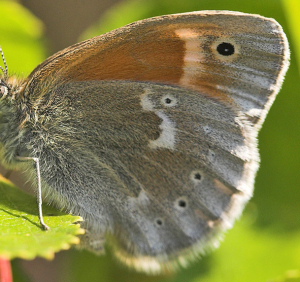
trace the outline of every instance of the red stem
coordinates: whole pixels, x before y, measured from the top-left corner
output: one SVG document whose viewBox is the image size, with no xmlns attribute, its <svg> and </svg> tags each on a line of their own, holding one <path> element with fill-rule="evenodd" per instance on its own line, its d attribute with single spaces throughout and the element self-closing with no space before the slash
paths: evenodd
<svg viewBox="0 0 300 282">
<path fill-rule="evenodd" d="M 13 282 L 12 272 L 11 268 L 11 264 L 10 260 L 4 259 L 5 258 L 0 258 L 0 282 Z"/>
</svg>

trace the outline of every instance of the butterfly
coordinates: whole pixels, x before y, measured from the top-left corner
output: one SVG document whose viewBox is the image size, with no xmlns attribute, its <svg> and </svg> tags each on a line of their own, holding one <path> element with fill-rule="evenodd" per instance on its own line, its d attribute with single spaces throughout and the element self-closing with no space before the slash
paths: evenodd
<svg viewBox="0 0 300 282">
<path fill-rule="evenodd" d="M 252 195 L 255 176 L 259 166 L 259 155 L 257 147 L 257 135 L 282 83 L 289 64 L 289 48 L 287 39 L 281 27 L 275 20 L 256 15 L 225 11 L 202 11 L 155 17 L 133 23 L 100 36 L 78 43 L 55 54 L 42 63 L 24 80 L 16 84 L 9 77 L 6 69 L 2 67 L 3 74 L 0 83 L 0 139 L 3 149 L 3 162 L 7 165 L 18 165 L 22 158 L 33 159 L 38 166 L 28 163 L 29 170 L 38 174 L 45 198 L 67 212 L 83 216 L 86 233 L 81 239 L 81 246 L 101 254 L 107 241 L 120 261 L 138 270 L 158 273 L 185 264 L 213 246 L 217 246 L 221 235 L 233 225 Z M 40 214 L 42 225 L 46 226 Z"/>
</svg>

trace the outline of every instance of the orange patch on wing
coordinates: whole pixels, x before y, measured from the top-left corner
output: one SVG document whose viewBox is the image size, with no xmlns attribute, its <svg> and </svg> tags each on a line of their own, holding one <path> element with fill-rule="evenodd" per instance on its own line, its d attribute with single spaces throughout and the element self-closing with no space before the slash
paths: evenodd
<svg viewBox="0 0 300 282">
<path fill-rule="evenodd" d="M 225 78 L 222 74 L 223 65 L 219 64 L 217 65 L 218 69 L 215 68 L 216 64 L 213 60 L 210 48 L 204 47 L 208 40 L 206 36 L 209 32 L 214 31 L 214 36 L 219 33 L 217 27 L 213 25 L 207 25 L 206 29 L 184 28 L 176 30 L 176 34 L 185 42 L 185 52 L 183 70 L 183 76 L 181 77 L 180 84 L 187 87 L 197 90 L 206 95 L 212 97 L 217 98 L 224 101 L 231 102 L 231 99 L 223 92 L 218 89 L 217 86 L 220 81 Z M 216 79 L 215 75 L 219 70 L 220 76 Z"/>
<path fill-rule="evenodd" d="M 204 48 L 205 43 L 212 35 L 221 35 L 218 26 L 213 24 L 180 23 L 150 25 L 140 28 L 125 27 L 122 31 L 118 30 L 86 41 L 72 46 L 52 56 L 42 64 L 31 74 L 30 78 L 41 76 L 49 77 L 53 74 L 56 80 L 67 81 L 116 80 L 125 80 L 147 82 L 147 81 L 180 86 L 201 92 L 201 94 L 218 99 L 227 103 L 232 101 L 227 94 L 216 88 L 219 82 L 227 79 L 221 65 L 211 61 L 211 55 Z M 216 76 L 217 71 L 220 75 Z"/>
<path fill-rule="evenodd" d="M 233 193 L 233 191 L 228 187 L 217 179 L 214 179 L 215 186 L 219 189 L 224 192 L 224 194 L 228 195 L 232 195 Z"/>
<path fill-rule="evenodd" d="M 133 33 L 132 38 L 128 40 L 120 41 L 115 45 L 113 44 L 107 48 L 100 50 L 91 50 L 94 54 L 82 60 L 80 65 L 77 64 L 69 69 L 66 74 L 76 80 L 121 80 L 144 81 L 151 81 L 160 82 L 168 84 L 178 84 L 183 74 L 183 59 L 185 50 L 184 46 L 184 42 L 177 37 L 171 32 L 163 37 L 159 37 L 159 31 L 141 36 L 140 34 L 136 39 Z M 79 69 L 84 69 L 83 72 Z"/>
</svg>

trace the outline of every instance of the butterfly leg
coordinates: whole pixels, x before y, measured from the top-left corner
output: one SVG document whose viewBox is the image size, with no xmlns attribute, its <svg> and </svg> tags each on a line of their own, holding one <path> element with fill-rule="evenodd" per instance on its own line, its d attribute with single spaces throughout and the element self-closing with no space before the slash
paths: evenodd
<svg viewBox="0 0 300 282">
<path fill-rule="evenodd" d="M 31 160 L 35 162 L 37 177 L 38 184 L 37 199 L 38 203 L 39 219 L 42 226 L 44 230 L 49 230 L 50 228 L 44 221 L 43 213 L 42 208 L 42 187 L 41 182 L 40 165 L 39 158 L 31 157 L 18 157 L 18 159 L 22 161 L 26 161 Z"/>
</svg>

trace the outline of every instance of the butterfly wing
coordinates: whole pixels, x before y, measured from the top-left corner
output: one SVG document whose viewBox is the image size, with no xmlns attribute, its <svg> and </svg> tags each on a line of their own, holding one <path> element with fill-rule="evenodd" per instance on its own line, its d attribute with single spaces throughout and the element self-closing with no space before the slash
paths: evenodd
<svg viewBox="0 0 300 282">
<path fill-rule="evenodd" d="M 34 124 L 27 140 L 36 140 L 30 146 L 34 148 L 32 155 L 40 157 L 43 182 L 50 198 L 69 211 L 80 214 L 84 217 L 87 234 L 82 243 L 94 250 L 100 251 L 107 237 L 112 241 L 118 257 L 126 263 L 142 270 L 159 271 L 172 265 L 173 260 L 183 264 L 185 259 L 206 249 L 209 242 L 216 245 L 216 238 L 220 232 L 230 228 L 251 196 L 259 159 L 256 139 L 259 127 L 279 89 L 288 64 L 288 45 L 284 34 L 278 24 L 265 18 L 238 13 L 205 11 L 193 13 L 160 17 L 138 22 L 99 37 L 77 44 L 54 55 L 38 67 L 30 76 L 23 94 L 29 96 L 39 118 Z"/>
<path fill-rule="evenodd" d="M 182 88 L 151 83 L 116 81 L 93 81 L 91 82 L 70 82 L 54 89 L 48 98 L 40 101 L 38 116 L 43 116 L 43 111 L 47 112 L 47 121 L 38 129 L 33 130 L 40 138 L 31 136 L 30 140 L 34 140 L 35 152 L 39 156 L 44 187 L 48 187 L 47 194 L 61 206 L 72 212 L 83 216 L 88 235 L 82 240 L 88 248 L 99 251 L 108 235 L 120 259 L 138 269 L 157 271 L 170 266 L 179 259 L 206 249 L 208 244 L 216 244 L 218 233 L 231 227 L 234 221 L 240 214 L 244 204 L 252 195 L 254 177 L 258 166 L 258 157 L 255 134 L 242 113 L 223 103 L 194 91 Z"/>
<path fill-rule="evenodd" d="M 27 84 L 28 93 L 40 95 L 41 92 L 49 91 L 44 86 L 74 81 L 112 80 L 149 81 L 181 86 L 200 91 L 205 95 L 236 104 L 245 112 L 250 121 L 254 124 L 262 123 L 281 85 L 285 73 L 288 67 L 289 51 L 287 39 L 279 24 L 274 20 L 259 16 L 235 12 L 217 11 L 201 11 L 199 12 L 170 15 L 143 20 L 115 30 L 105 34 L 74 45 L 52 56 L 33 71 Z M 233 49 L 233 53 L 226 53 L 226 45 Z"/>
</svg>

